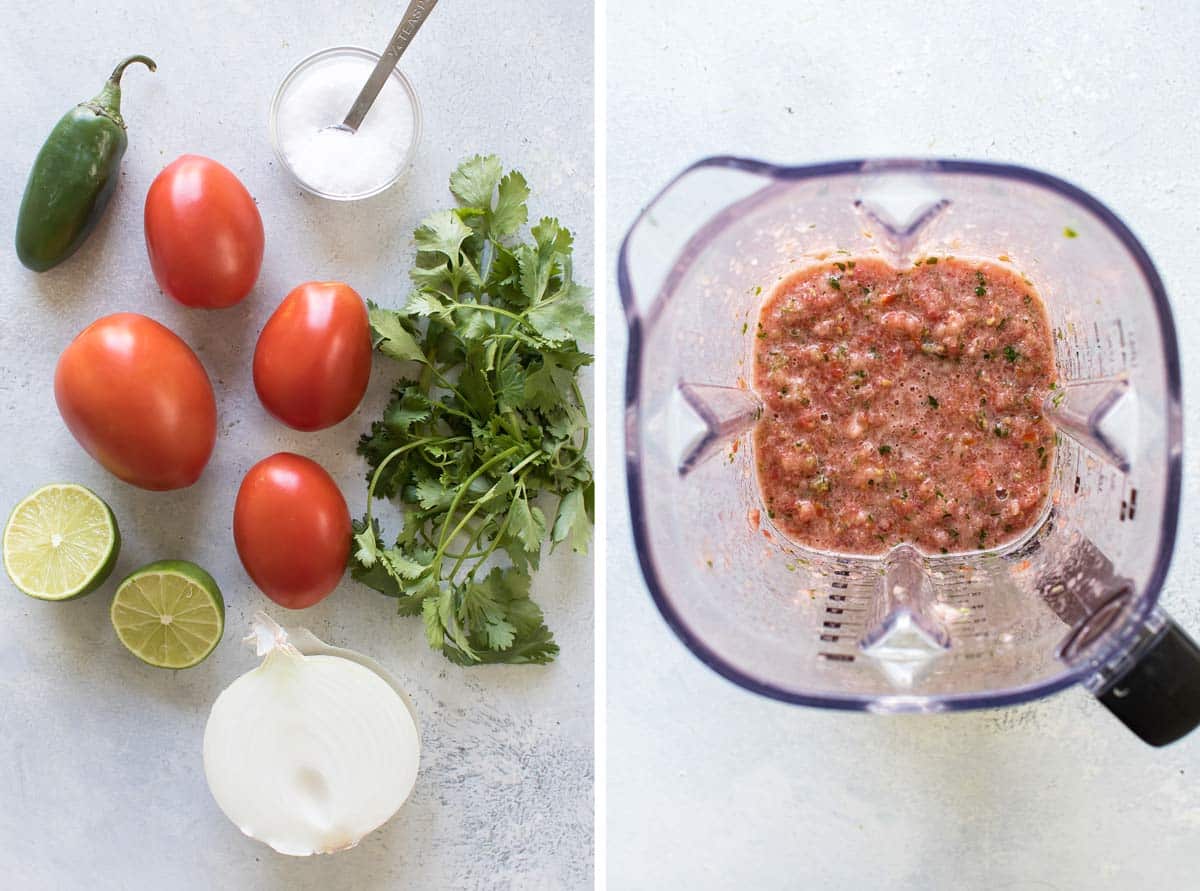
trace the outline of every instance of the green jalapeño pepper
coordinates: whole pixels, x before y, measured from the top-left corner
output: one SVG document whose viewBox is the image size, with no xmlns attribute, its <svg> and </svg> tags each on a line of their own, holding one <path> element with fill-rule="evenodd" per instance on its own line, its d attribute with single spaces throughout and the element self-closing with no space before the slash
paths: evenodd
<svg viewBox="0 0 1200 891">
<path fill-rule="evenodd" d="M 74 107 L 59 120 L 38 154 L 28 180 L 19 212 L 16 235 L 16 249 L 20 261 L 31 270 L 42 272 L 55 266 L 75 252 L 98 222 L 116 186 L 119 167 L 127 145 L 126 127 L 120 113 L 120 80 L 126 66 L 138 61 L 154 71 L 157 65 L 146 56 L 135 55 L 121 61 L 96 97 Z"/>
</svg>

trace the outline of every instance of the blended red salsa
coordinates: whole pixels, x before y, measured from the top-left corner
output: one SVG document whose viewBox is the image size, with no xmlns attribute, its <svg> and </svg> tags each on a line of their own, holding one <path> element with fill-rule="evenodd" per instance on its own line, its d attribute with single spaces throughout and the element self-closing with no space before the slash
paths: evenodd
<svg viewBox="0 0 1200 891">
<path fill-rule="evenodd" d="M 754 433 L 757 476 L 769 519 L 791 540 L 811 548 L 853 554 L 879 554 L 902 542 L 934 554 L 990 548 L 1017 538 L 1038 520 L 1049 493 L 1055 431 L 1042 414 L 1043 401 L 1055 384 L 1054 354 L 1048 318 L 1038 293 L 1024 277 L 999 264 L 949 257 L 929 257 L 902 271 L 875 257 L 842 257 L 797 271 L 780 281 L 761 306 L 754 353 L 754 386 L 765 406 Z"/>
</svg>

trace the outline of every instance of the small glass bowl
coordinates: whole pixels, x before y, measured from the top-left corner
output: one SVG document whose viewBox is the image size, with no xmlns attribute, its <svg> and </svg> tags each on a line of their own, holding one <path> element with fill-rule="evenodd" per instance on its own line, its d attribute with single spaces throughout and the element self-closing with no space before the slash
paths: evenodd
<svg viewBox="0 0 1200 891">
<path fill-rule="evenodd" d="M 270 108 L 270 137 L 275 154 L 281 164 L 301 188 L 316 196 L 337 201 L 352 201 L 361 200 L 382 193 L 401 179 L 411 164 L 421 137 L 422 127 L 421 107 L 411 82 L 395 67 L 390 75 L 404 90 L 410 101 L 413 115 L 413 127 L 411 139 L 395 175 L 379 186 L 368 191 L 352 194 L 335 194 L 321 191 L 298 176 L 283 151 L 278 138 L 277 125 L 278 113 L 289 89 L 297 77 L 309 69 L 333 58 L 358 57 L 369 60 L 372 66 L 381 58 L 379 54 L 364 48 L 348 46 L 329 47 L 313 53 L 296 64 L 283 79 L 273 97 Z M 368 68 L 364 74 L 364 84 L 369 73 Z"/>
</svg>

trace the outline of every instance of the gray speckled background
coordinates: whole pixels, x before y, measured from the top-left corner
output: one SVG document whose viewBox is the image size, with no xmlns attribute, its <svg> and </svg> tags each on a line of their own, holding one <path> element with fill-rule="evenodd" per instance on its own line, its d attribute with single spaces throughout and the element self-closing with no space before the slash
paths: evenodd
<svg viewBox="0 0 1200 891">
<path fill-rule="evenodd" d="M 810 710 L 770 702 L 734 687 L 697 662 L 667 628 L 649 599 L 631 551 L 622 468 L 609 475 L 608 648 L 608 872 L 613 889 L 808 888 L 881 889 L 1180 889 L 1196 887 L 1200 860 L 1200 732 L 1162 751 L 1144 746 L 1080 689 L 1014 709 L 935 717 L 881 717 Z M 796 164 L 858 156 L 940 155 L 1008 160 L 1046 169 L 1083 186 L 1115 209 L 1146 244 L 1169 288 L 1183 351 L 1187 420 L 1185 502 L 1174 564 L 1161 602 L 1200 638 L 1200 361 L 1199 254 L 1200 198 L 1196 146 L 1200 133 L 1200 82 L 1194 70 L 1200 15 L 1190 4 L 983 2 L 924 5 L 836 0 L 744 3 L 610 0 L 608 26 L 608 177 L 610 261 L 635 212 L 677 171 L 704 155 L 734 153 Z M 623 329 L 614 315 L 608 343 L 609 455 L 622 456 Z M 616 314 L 615 285 L 606 302 Z"/>
<path fill-rule="evenodd" d="M 534 587 L 563 650 L 555 666 L 458 669 L 426 649 L 419 620 L 394 618 L 390 601 L 347 581 L 321 605 L 285 620 L 305 624 L 324 639 L 374 655 L 403 679 L 414 699 L 425 731 L 422 770 L 413 797 L 400 815 L 349 853 L 294 861 L 246 839 L 222 816 L 206 790 L 200 763 L 201 734 L 210 704 L 221 689 L 256 661 L 238 642 L 250 613 L 270 603 L 251 586 L 233 550 L 229 524 L 237 484 L 251 463 L 279 449 L 297 450 L 322 462 L 338 479 L 355 516 L 364 508 L 363 465 L 352 449 L 360 431 L 382 406 L 396 369 L 380 359 L 359 415 L 329 431 L 299 435 L 268 418 L 254 395 L 248 372 L 256 333 L 285 292 L 305 279 L 338 278 L 385 305 L 404 299 L 414 223 L 450 200 L 445 182 L 458 158 L 491 150 L 524 171 L 534 190 L 533 213 L 554 212 L 577 233 L 578 269 L 592 269 L 592 32 L 590 12 L 549 0 L 497 6 L 480 0 L 443 0 L 402 64 L 422 99 L 426 134 L 408 181 L 368 203 L 336 205 L 302 194 L 276 165 L 267 132 L 267 107 L 278 81 L 301 57 L 333 43 L 383 47 L 404 5 L 367 2 L 176 2 L 125 0 L 104 4 L 51 0 L 38 4 L 3 4 L 0 56 L 10 61 L 2 92 L 9 128 L 0 155 L 0 409 L 4 420 L 0 504 L 5 510 L 36 485 L 63 478 L 90 485 L 113 505 L 126 540 L 115 578 L 151 559 L 174 555 L 198 561 L 218 577 L 229 605 L 226 640 L 203 666 L 176 674 L 142 666 L 122 649 L 108 622 L 112 584 L 79 602 L 55 605 L 25 599 L 4 580 L 0 597 L 0 884 L 10 888 L 566 888 L 589 887 L 592 873 L 592 621 L 590 561 L 563 552 L 548 560 Z M 181 493 L 153 495 L 108 477 L 73 441 L 54 409 L 51 381 L 57 354 L 90 320 L 117 310 L 143 311 L 179 332 L 199 353 L 217 390 L 221 435 L 211 464 L 199 484 Z M 268 239 L 262 275 L 250 298 L 236 308 L 211 313 L 183 308 L 157 292 L 146 257 L 140 223 L 145 190 L 161 167 L 188 150 L 214 157 L 236 171 L 259 202 Z M 23 270 L 9 245 L 28 166 L 59 114 L 96 92 L 118 58 L 139 50 L 157 58 L 159 72 L 128 71 L 123 100 L 131 137 L 121 185 L 104 223 L 74 259 L 42 277 Z"/>
</svg>

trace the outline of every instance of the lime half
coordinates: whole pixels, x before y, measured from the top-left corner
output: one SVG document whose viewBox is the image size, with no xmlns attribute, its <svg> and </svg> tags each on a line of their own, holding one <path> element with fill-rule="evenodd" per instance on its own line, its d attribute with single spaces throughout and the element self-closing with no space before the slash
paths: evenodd
<svg viewBox="0 0 1200 891">
<path fill-rule="evenodd" d="M 110 610 L 112 623 L 120 640 L 135 656 L 152 666 L 175 669 L 189 668 L 202 662 L 216 647 L 222 636 L 224 624 L 224 602 L 216 582 L 204 569 L 188 561 L 166 560 L 149 564 L 131 573 L 119 585 Z"/>
<path fill-rule="evenodd" d="M 120 537 L 116 519 L 105 502 L 87 488 L 74 484 L 50 484 L 39 489 L 21 501 L 12 512 L 4 529 L 3 554 L 5 570 L 14 583 L 23 593 L 42 600 L 61 601 L 85 595 L 102 585 L 113 569 L 120 549 Z"/>
</svg>

